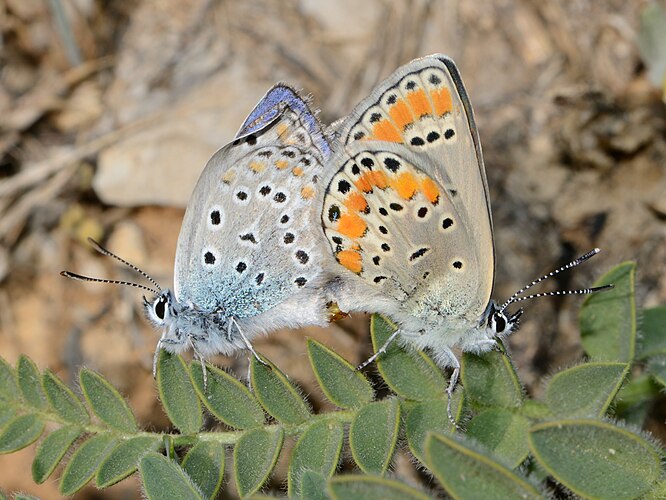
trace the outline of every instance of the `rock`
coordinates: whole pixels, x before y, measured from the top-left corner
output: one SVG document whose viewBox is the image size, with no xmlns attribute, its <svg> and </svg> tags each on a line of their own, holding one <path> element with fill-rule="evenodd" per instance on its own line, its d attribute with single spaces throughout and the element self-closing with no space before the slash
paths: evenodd
<svg viewBox="0 0 666 500">
<path fill-rule="evenodd" d="M 268 88 L 264 83 L 253 83 L 249 73 L 245 76 L 224 71 L 204 86 L 195 90 L 186 98 L 144 130 L 118 142 L 101 153 L 99 157 L 98 169 L 93 180 L 93 188 L 102 201 L 110 205 L 123 206 L 155 205 L 185 207 L 196 182 L 207 161 L 214 152 L 232 139 L 245 118 Z M 242 66 L 237 71 L 247 71 Z"/>
</svg>

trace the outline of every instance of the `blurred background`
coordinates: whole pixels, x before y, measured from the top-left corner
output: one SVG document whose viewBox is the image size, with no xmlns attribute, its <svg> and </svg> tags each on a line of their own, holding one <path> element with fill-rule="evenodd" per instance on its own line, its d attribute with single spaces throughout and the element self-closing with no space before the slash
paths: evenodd
<svg viewBox="0 0 666 500">
<path fill-rule="evenodd" d="M 598 245 L 603 253 L 545 288 L 587 286 L 616 263 L 637 260 L 637 306 L 666 305 L 666 108 L 663 101 L 666 66 L 666 6 L 639 0 L 577 1 L 492 0 L 332 1 L 127 0 L 119 3 L 90 0 L 0 0 L 0 355 L 13 364 L 22 352 L 75 387 L 76 370 L 83 365 L 99 371 L 127 396 L 141 423 L 150 430 L 168 430 L 149 369 L 158 335 L 142 317 L 140 293 L 128 288 L 72 282 L 58 276 L 62 268 L 93 276 L 136 280 L 135 276 L 92 251 L 85 238 L 97 238 L 116 253 L 147 271 L 166 287 L 172 285 L 173 260 L 183 212 L 196 179 L 211 154 L 231 139 L 249 111 L 273 83 L 284 80 L 311 94 L 325 124 L 342 117 L 384 77 L 413 58 L 435 52 L 447 53 L 457 62 L 474 106 L 483 146 L 493 205 L 497 254 L 496 297 L 501 300 L 537 276 Z M 538 300 L 527 305 L 524 324 L 510 342 L 515 361 L 530 394 L 539 395 L 543 377 L 581 358 L 577 316 L 581 298 Z M 304 336 L 316 337 L 355 364 L 370 355 L 366 316 L 357 315 L 327 329 L 280 332 L 258 341 L 255 346 L 299 383 L 315 408 L 328 408 L 314 381 L 307 359 Z M 33 447 L 0 459 L 0 488 L 57 499 L 57 474 L 43 485 L 34 485 L 30 473 Z M 137 483 L 131 479 L 102 492 L 87 486 L 79 498 L 133 498 L 139 495 Z M 214 361 L 245 377 L 245 355 Z M 664 439 L 664 411 L 653 410 L 647 428 Z M 413 480 L 405 457 L 396 463 L 395 474 Z M 279 469 L 273 484 L 282 484 Z"/>
</svg>

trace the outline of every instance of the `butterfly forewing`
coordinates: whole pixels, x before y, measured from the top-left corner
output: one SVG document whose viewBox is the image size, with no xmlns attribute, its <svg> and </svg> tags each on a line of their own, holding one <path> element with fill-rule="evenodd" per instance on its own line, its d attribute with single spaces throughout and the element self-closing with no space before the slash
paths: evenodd
<svg viewBox="0 0 666 500">
<path fill-rule="evenodd" d="M 328 145 L 322 135 L 317 137 L 310 133 L 308 119 L 314 119 L 312 114 L 280 101 L 278 113 L 271 114 L 272 107 L 262 104 L 269 110 L 255 118 L 251 130 L 240 129 L 245 134 L 216 153 L 202 173 L 188 206 L 178 243 L 175 271 L 175 293 L 179 301 L 192 304 L 203 310 L 218 310 L 239 319 L 255 316 L 314 286 L 321 277 L 321 262 L 325 248 L 316 232 L 316 211 L 314 203 L 317 186 Z M 280 85 L 273 90 L 289 88 Z M 298 98 L 295 102 L 299 105 L 304 103 Z"/>
<path fill-rule="evenodd" d="M 477 133 L 469 103 L 456 68 L 450 60 L 442 56 L 430 56 L 413 62 L 400 69 L 385 81 L 358 106 L 337 132 L 345 146 L 333 160 L 333 176 L 327 183 L 322 215 L 326 235 L 337 261 L 349 271 L 398 300 L 415 299 L 415 307 L 436 308 L 446 315 L 463 314 L 479 318 L 489 302 L 494 276 L 494 254 L 488 192 Z"/>
</svg>

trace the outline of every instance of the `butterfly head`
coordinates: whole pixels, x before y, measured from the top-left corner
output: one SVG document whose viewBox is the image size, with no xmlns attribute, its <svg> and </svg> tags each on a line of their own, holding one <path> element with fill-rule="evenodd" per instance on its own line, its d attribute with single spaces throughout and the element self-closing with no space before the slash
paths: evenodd
<svg viewBox="0 0 666 500">
<path fill-rule="evenodd" d="M 486 326 L 490 337 L 493 338 L 503 338 L 508 336 L 519 328 L 520 318 L 523 312 L 522 308 L 510 316 L 505 310 L 500 309 L 494 301 L 491 301 L 487 314 Z"/>
<path fill-rule="evenodd" d="M 157 328 L 167 327 L 174 322 L 178 315 L 177 302 L 171 290 L 166 289 L 159 292 L 152 300 L 148 300 L 145 296 L 143 297 L 144 309 L 147 317 L 153 325 Z"/>
</svg>

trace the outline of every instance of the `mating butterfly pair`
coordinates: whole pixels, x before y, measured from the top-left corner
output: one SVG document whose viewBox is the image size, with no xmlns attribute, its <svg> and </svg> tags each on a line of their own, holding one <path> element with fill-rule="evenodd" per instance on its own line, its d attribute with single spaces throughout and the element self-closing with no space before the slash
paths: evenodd
<svg viewBox="0 0 666 500">
<path fill-rule="evenodd" d="M 443 55 L 431 55 L 406 64 L 378 86 L 333 132 L 326 133 L 304 99 L 285 84 L 273 87 L 250 114 L 232 142 L 215 153 L 206 166 L 191 197 L 178 241 L 173 290 L 140 286 L 156 295 L 144 303 L 150 320 L 164 331 L 156 348 L 176 353 L 192 348 L 198 359 L 248 348 L 255 354 L 250 341 L 256 336 L 279 328 L 329 324 L 332 303 L 345 312 L 359 311 L 384 313 L 400 326 L 383 347 L 362 366 L 373 360 L 397 337 L 419 349 L 429 349 L 441 366 L 453 367 L 449 395 L 456 384 L 460 365 L 451 348 L 484 353 L 517 328 L 521 310 L 509 316 L 507 306 L 530 297 L 522 293 L 548 276 L 535 281 L 500 306 L 491 300 L 495 270 L 495 261 L 490 203 L 480 144 L 470 103 L 455 63 Z M 597 253 L 596 249 L 557 271 L 576 265 Z M 67 272 L 63 275 L 77 279 L 101 281 Z M 559 293 L 589 293 L 599 289 L 586 289 Z M 98 251 L 116 257 L 97 245 Z"/>
</svg>

